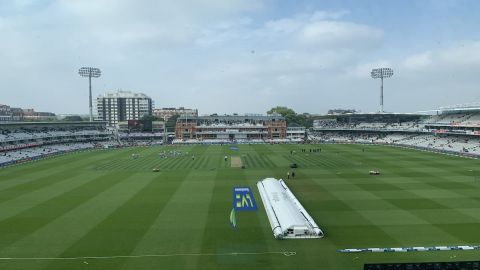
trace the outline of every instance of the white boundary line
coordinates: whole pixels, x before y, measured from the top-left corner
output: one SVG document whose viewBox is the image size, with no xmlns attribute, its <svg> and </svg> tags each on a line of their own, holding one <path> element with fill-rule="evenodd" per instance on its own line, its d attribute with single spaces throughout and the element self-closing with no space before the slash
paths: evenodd
<svg viewBox="0 0 480 270">
<path fill-rule="evenodd" d="M 0 261 L 3 260 L 76 260 L 99 259 L 113 259 L 136 258 L 161 257 L 191 256 L 237 256 L 260 255 L 277 255 L 292 256 L 297 255 L 295 251 L 274 251 L 270 252 L 242 252 L 220 253 L 187 253 L 165 254 L 154 254 L 132 255 L 126 255 L 104 256 L 91 256 L 69 257 L 0 257 Z"/>
</svg>

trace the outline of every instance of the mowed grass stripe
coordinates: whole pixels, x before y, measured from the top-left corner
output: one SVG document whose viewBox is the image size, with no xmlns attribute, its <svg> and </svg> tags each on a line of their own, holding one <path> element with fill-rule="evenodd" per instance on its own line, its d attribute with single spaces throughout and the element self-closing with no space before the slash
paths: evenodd
<svg viewBox="0 0 480 270">
<path fill-rule="evenodd" d="M 104 176 L 91 173 L 76 175 L 64 181 L 58 182 L 19 196 L 0 204 L 0 221 L 9 218 L 49 200 L 65 193 L 89 182 Z"/>
<path fill-rule="evenodd" d="M 203 159 L 205 158 L 204 153 L 206 152 L 207 148 L 208 147 L 200 146 L 196 146 L 191 149 L 191 150 L 195 156 L 195 160 L 192 162 L 188 162 L 184 165 L 186 169 L 192 169 L 196 168 L 198 164 L 200 164 Z"/>
<path fill-rule="evenodd" d="M 270 168 L 275 167 L 275 164 L 274 164 L 270 161 L 266 155 L 267 154 L 263 154 L 259 155 L 259 157 L 261 160 L 265 165 L 265 167 L 269 167 Z"/>
<path fill-rule="evenodd" d="M 365 211 L 357 210 L 358 213 L 370 219 L 375 224 L 378 226 L 382 226 L 387 233 L 389 228 L 389 227 L 384 225 L 390 224 L 395 225 L 404 223 L 409 224 L 419 224 L 422 219 L 426 224 L 430 224 L 432 232 L 434 231 L 448 243 L 454 244 L 460 242 L 459 238 L 450 232 L 446 231 L 432 223 L 428 220 L 412 211 L 409 211 L 398 206 L 391 205 L 397 209 L 395 216 L 391 210 L 383 211 L 382 210 L 373 212 L 371 211 Z M 408 243 L 422 238 L 414 238 L 415 232 L 397 240 L 403 243 Z M 354 184 L 352 184 L 365 193 L 370 195 L 367 197 L 383 199 L 378 195 L 374 191 L 363 189 Z M 349 182 L 352 179 L 341 174 L 335 176 L 341 180 Z M 391 204 L 387 201 L 383 200 L 383 204 Z M 407 192 L 404 190 L 398 189 L 402 192 Z M 396 232 L 391 232 L 392 236 Z M 396 186 L 391 188 L 397 189 Z"/>
<path fill-rule="evenodd" d="M 182 164 L 187 161 L 187 158 L 183 157 L 179 158 L 178 157 L 172 165 L 171 165 L 170 169 L 174 170 L 182 167 Z"/>
<path fill-rule="evenodd" d="M 177 164 L 177 168 L 176 166 L 175 169 L 188 169 L 189 165 L 190 167 L 192 163 L 194 163 L 197 158 L 197 156 L 195 156 L 195 160 L 191 160 L 193 159 L 190 157 L 185 157 L 181 159 L 180 163 Z"/>
<path fill-rule="evenodd" d="M 129 170 L 136 171 L 134 170 L 140 171 L 145 169 L 149 166 L 150 162 L 155 162 L 155 155 L 152 155 L 153 149 L 135 147 L 130 149 L 130 151 L 119 154 L 116 158 L 96 165 L 92 168 L 95 170 L 104 170 L 108 171 L 117 170 L 122 170 L 126 171 Z M 141 156 L 135 160 L 130 154 L 138 154 Z"/>
<path fill-rule="evenodd" d="M 59 257 L 64 251 L 81 238 L 146 185 L 154 175 L 153 174 L 146 178 L 139 179 L 135 175 L 131 175 L 124 180 L 117 182 L 110 187 L 75 208 L 71 209 L 63 215 L 53 220 L 45 226 L 4 248 L 0 251 L 0 256 L 5 257 Z M 0 260 L 0 269 L 43 269 L 47 267 L 48 261 L 6 261 Z M 41 243 L 49 248 L 39 249 L 37 245 L 32 245 L 32 243 Z M 56 264 L 63 264 L 57 261 Z M 95 209 L 93 213 L 91 209 Z"/>
<path fill-rule="evenodd" d="M 453 180 L 448 179 L 443 176 L 438 176 L 433 173 L 428 173 L 424 171 L 420 171 L 416 168 L 410 170 L 414 172 L 418 172 L 418 177 L 410 178 L 416 181 L 418 185 L 423 184 L 424 188 L 432 188 L 438 190 L 442 190 L 444 194 L 450 194 L 454 197 L 459 197 L 463 198 L 467 197 L 471 199 L 470 205 L 473 206 L 480 207 L 480 201 L 478 197 L 469 197 L 459 190 L 463 188 L 466 189 L 473 187 L 475 187 L 461 182 L 459 184 Z M 395 168 L 395 170 L 389 170 L 393 173 L 400 176 L 404 176 L 405 173 L 402 167 L 394 163 L 390 163 L 388 167 Z M 411 190 L 410 194 L 411 193 L 417 195 L 415 196 L 423 197 L 421 193 L 417 190 Z M 447 208 L 449 205 L 444 203 L 442 199 L 437 199 L 433 198 L 437 203 L 445 205 Z M 422 180 L 426 178 L 429 179 L 436 179 L 436 182 L 424 181 Z"/>
<path fill-rule="evenodd" d="M 335 168 L 342 167 L 350 166 L 353 165 L 349 162 L 346 162 L 344 159 L 337 156 L 332 156 L 332 155 L 316 153 L 312 155 L 312 159 L 315 161 L 322 162 L 320 163 L 326 164 L 327 167 Z"/>
<path fill-rule="evenodd" d="M 151 156 L 149 156 L 148 159 L 145 160 L 140 167 L 140 169 L 145 170 L 150 170 L 154 168 L 158 162 L 159 157 Z"/>
<path fill-rule="evenodd" d="M 454 236 L 461 241 L 466 244 L 472 244 L 476 243 L 480 241 L 480 236 L 475 233 L 479 223 L 478 217 L 474 215 L 456 210 L 457 209 L 452 208 L 441 199 L 431 199 L 431 200 L 443 205 L 448 209 L 448 218 L 456 221 L 461 220 L 463 221 L 462 224 L 455 224 L 458 222 L 453 222 L 449 223 L 442 220 L 440 215 L 426 215 L 428 214 L 420 211 L 412 211 L 412 214 L 416 215 L 428 221 L 434 226 L 440 230 L 444 231 L 449 234 Z M 446 193 L 452 193 L 457 195 L 460 197 L 465 197 L 455 189 L 442 189 Z M 474 206 L 479 207 L 478 199 L 477 201 L 473 197 L 470 206 Z M 435 187 L 435 185 L 429 184 L 425 184 L 427 185 Z M 435 213 L 435 210 L 431 210 L 430 212 Z M 422 197 L 420 193 L 418 197 Z M 422 198 L 425 200 L 427 198 Z M 476 226 L 472 224 L 477 224 Z"/>
<path fill-rule="evenodd" d="M 135 162 L 124 149 L 111 150 L 119 155 L 93 161 L 102 151 L 90 153 L 79 159 L 86 166 L 70 171 L 75 177 L 42 187 L 0 204 L 0 217 L 4 212 L 6 218 L 13 217 L 62 194 L 62 189 L 71 190 L 102 174 L 110 175 L 109 170 L 94 170 L 95 166 L 108 163 L 119 166 L 118 174 L 128 173 L 132 176 L 58 216 L 51 217 L 49 222 L 6 246 L 4 250 L 5 255 L 27 255 L 32 252 L 54 256 L 81 255 L 80 248 L 88 254 L 88 246 L 94 247 L 101 256 L 108 256 L 117 245 L 129 245 L 132 254 L 149 251 L 205 250 L 215 252 L 258 250 L 252 243 L 258 242 L 270 251 L 297 251 L 295 256 L 270 255 L 148 258 L 108 260 L 60 261 L 42 263 L 8 262 L 0 260 L 0 269 L 170 269 L 223 269 L 228 268 L 317 269 L 319 265 L 326 269 L 359 269 L 367 262 L 416 261 L 437 261 L 453 255 L 462 260 L 472 260 L 478 257 L 475 252 L 453 252 L 389 254 L 341 254 L 335 251 L 340 247 L 348 248 L 377 246 L 448 245 L 478 241 L 475 229 L 479 224 L 480 217 L 478 213 L 480 196 L 468 170 L 477 168 L 478 161 L 382 146 L 352 145 L 241 145 L 239 153 L 258 158 L 256 166 L 252 165 L 243 170 L 233 169 L 223 163 L 223 155 L 238 155 L 226 146 L 201 146 L 202 148 L 179 146 L 168 148 L 191 152 L 175 169 L 154 173 L 149 170 L 150 164 L 178 161 L 177 158 L 161 159 L 154 154 L 164 147 L 136 148 L 129 153 L 140 153 L 141 157 Z M 327 234 L 323 240 L 278 241 L 274 239 L 255 185 L 258 180 L 267 177 L 284 178 L 291 162 L 283 156 L 290 156 L 290 150 L 297 151 L 299 166 L 296 179 L 288 182 L 294 193 Z M 172 196 L 151 223 L 143 234 L 135 232 L 139 240 L 129 239 L 130 229 L 123 229 L 119 234 L 116 224 L 149 223 L 150 210 L 142 213 L 143 207 L 152 208 L 159 203 L 139 203 L 129 211 L 117 212 L 152 182 L 152 178 L 168 181 L 184 173 L 189 175 L 178 189 L 171 191 Z M 232 184 L 246 185 L 244 181 L 253 189 L 260 208 L 255 217 L 243 212 L 237 214 L 238 230 L 229 228 L 228 217 L 231 208 Z M 37 166 L 40 162 L 4 169 L 8 175 L 13 168 L 12 182 L 23 185 L 21 166 Z M 99 232 L 100 227 L 118 239 L 109 242 L 95 237 L 92 232 Z M 48 173 L 57 173 L 64 168 L 60 165 L 34 175 L 29 172 L 22 174 L 39 178 Z M 300 153 L 300 148 L 323 148 L 321 153 Z M 379 169 L 383 175 L 376 177 L 367 175 L 370 169 Z M 211 201 L 201 194 L 201 190 L 213 190 L 217 185 L 217 190 L 209 193 Z M 207 170 L 192 171 L 198 164 L 214 164 L 203 167 Z M 103 223 L 113 215 L 118 217 L 108 227 Z M 104 194 L 115 194 L 124 199 L 112 198 L 112 204 Z M 57 213 L 56 207 L 62 208 L 62 202 L 49 206 Z M 187 222 L 202 216 L 205 222 Z M 268 159 L 274 162 L 277 167 L 273 167 Z M 196 161 L 189 159 L 194 153 Z M 463 213 L 457 215 L 449 209 Z M 184 230 L 180 238 L 175 235 Z M 131 221 L 139 218 L 144 221 Z M 122 170 L 127 165 L 132 167 Z"/>
<path fill-rule="evenodd" d="M 337 196 L 335 192 L 328 189 L 328 186 L 322 186 L 320 181 L 299 170 L 297 179 L 289 182 L 294 194 L 302 194 L 309 193 L 313 196 L 318 196 L 338 199 L 337 203 L 343 208 L 350 208 L 349 212 L 342 211 L 342 213 L 348 213 L 343 218 L 342 222 L 338 222 L 339 217 L 334 211 L 332 216 L 325 216 L 325 213 L 321 209 L 310 211 L 308 209 L 316 209 L 311 200 L 300 200 L 306 209 L 319 224 L 318 225 L 324 228 L 330 239 L 338 248 L 347 247 L 350 241 L 354 238 L 358 245 L 369 246 L 376 246 L 380 245 L 389 246 L 397 246 L 402 242 L 386 232 L 383 227 L 375 224 L 375 222 L 362 215 L 361 213 L 350 206 L 348 202 Z M 304 182 L 308 183 L 306 186 Z"/>
<path fill-rule="evenodd" d="M 258 216 L 262 225 L 263 229 L 264 238 L 268 246 L 270 251 L 280 250 L 291 251 L 295 251 L 297 255 L 290 257 L 279 256 L 271 259 L 278 262 L 266 268 L 277 269 L 293 269 L 297 266 L 301 265 L 302 269 L 314 269 L 318 268 L 318 254 L 330 254 L 327 256 L 322 256 L 322 266 L 331 264 L 335 265 L 341 269 L 345 269 L 344 265 L 335 258 L 335 253 L 332 253 L 331 246 L 337 246 L 332 240 L 329 227 L 327 230 L 327 237 L 322 239 L 312 239 L 311 245 L 314 245 L 316 250 L 312 254 L 311 246 L 302 241 L 291 240 L 281 241 L 274 239 L 267 216 L 256 187 L 256 183 L 264 177 L 259 177 L 255 171 L 245 171 L 246 176 L 251 187 L 253 187 L 259 208 Z M 311 182 L 302 182 L 302 184 L 307 184 L 311 186 L 304 188 L 319 197 L 335 198 L 330 193 L 325 190 L 320 195 L 318 190 L 319 186 L 315 183 Z M 307 208 L 310 214 L 316 210 L 317 213 L 321 212 L 321 218 L 316 219 L 320 227 L 325 229 L 327 226 L 321 222 L 325 221 L 324 209 L 311 209 Z M 270 170 L 265 177 L 275 177 L 280 179 L 278 170 Z M 301 193 L 296 196 L 300 195 L 304 198 L 305 193 Z M 289 183 L 293 182 L 297 183 L 297 180 L 287 182 Z M 303 179 L 301 174 L 299 179 Z M 364 222 L 368 225 L 368 220 Z M 341 201 L 336 200 L 341 204 Z M 349 207 L 345 205 L 343 207 Z"/>
<path fill-rule="evenodd" d="M 187 169 L 191 170 L 195 168 L 197 165 L 198 164 L 200 163 L 203 158 L 204 157 L 199 156 L 198 158 L 196 155 L 195 160 L 188 162 L 185 164 L 184 163 L 184 168 Z"/>
<path fill-rule="evenodd" d="M 209 161 L 208 165 L 208 169 L 217 169 L 218 167 L 218 160 L 219 158 L 221 162 L 223 157 L 221 158 L 216 154 L 212 155 L 208 150 L 206 154 L 208 154 L 210 158 Z M 213 146 L 210 147 L 213 148 Z"/>
<path fill-rule="evenodd" d="M 243 161 L 246 166 L 246 167 L 251 168 L 253 168 L 253 163 L 252 159 L 250 155 L 250 153 L 247 154 L 243 157 L 242 158 Z"/>
<path fill-rule="evenodd" d="M 353 184 L 356 186 L 367 192 L 371 192 L 373 193 L 380 192 L 385 190 L 396 191 L 400 191 L 409 195 L 410 199 L 384 199 L 384 201 L 396 206 L 399 209 L 405 210 L 409 210 L 408 212 L 435 226 L 437 219 L 435 215 L 431 216 L 425 215 L 418 211 L 413 211 L 411 210 L 425 209 L 429 209 L 431 213 L 435 214 L 440 209 L 449 211 L 449 217 L 451 217 L 453 223 L 456 223 L 460 220 L 467 221 L 471 222 L 476 220 L 446 205 L 440 204 L 441 200 L 437 200 L 425 198 L 409 191 L 398 187 L 392 184 L 388 184 L 384 183 L 381 187 L 382 189 L 378 190 L 366 189 L 365 186 L 369 186 L 364 184 Z M 392 209 L 388 211 L 393 215 Z M 362 211 L 365 213 L 370 213 L 367 211 Z M 376 212 L 369 212 L 374 214 Z"/>
<path fill-rule="evenodd" d="M 209 169 L 210 166 L 209 165 L 211 161 L 211 157 L 209 156 L 205 156 L 205 161 L 202 165 L 201 168 L 205 169 Z"/>
<path fill-rule="evenodd" d="M 259 154 L 257 153 L 258 154 L 254 154 L 253 156 L 255 160 L 258 165 L 258 167 L 263 169 L 264 168 L 268 168 L 268 165 L 266 164 L 265 163 L 261 158 Z"/>
<path fill-rule="evenodd" d="M 180 162 L 181 158 L 182 157 L 172 157 L 171 160 L 172 158 L 172 162 L 168 163 L 168 165 L 166 165 L 169 170 L 170 170 L 174 169 L 176 165 Z"/>
<path fill-rule="evenodd" d="M 185 162 L 186 160 L 185 156 L 180 158 L 176 158 L 175 162 L 170 166 L 170 169 L 177 169 L 181 167 L 181 164 Z"/>
<path fill-rule="evenodd" d="M 166 169 L 170 169 L 171 164 L 175 163 L 177 158 L 178 157 L 168 157 L 168 159 L 167 157 L 163 163 L 162 162 L 161 168 Z"/>
<path fill-rule="evenodd" d="M 249 167 L 250 168 L 259 168 L 259 166 L 254 163 L 256 163 L 254 159 L 253 160 L 253 156 L 256 154 L 254 153 L 248 153 L 246 157 Z"/>
<path fill-rule="evenodd" d="M 75 176 L 72 172 L 84 166 L 85 165 L 78 165 L 74 168 L 63 168 L 60 170 L 55 170 L 55 173 L 49 174 L 33 180 L 31 181 L 12 186 L 3 190 L 0 190 L 0 203 L 13 199 L 24 194 L 26 194 L 53 184 L 63 181 L 65 181 Z"/>
<path fill-rule="evenodd" d="M 246 178 L 242 170 L 237 170 L 225 171 L 221 170 L 216 176 L 211 203 L 209 208 L 208 217 L 203 238 L 202 249 L 202 253 L 254 252 L 261 252 L 268 251 L 268 248 L 263 237 L 263 228 L 259 226 L 260 222 L 255 212 L 241 212 L 237 213 L 237 229 L 231 228 L 228 220 L 232 204 L 232 188 L 235 186 L 245 186 L 246 182 Z M 239 256 L 233 257 L 227 256 L 213 256 L 209 257 L 199 257 L 196 269 L 241 268 L 245 268 L 254 267 L 255 269 L 271 267 L 271 260 L 270 256 Z M 222 235 L 221 239 L 217 235 Z"/>
<path fill-rule="evenodd" d="M 263 155 L 262 157 L 268 165 L 270 168 L 274 168 L 279 167 L 270 159 L 269 155 Z"/>
<path fill-rule="evenodd" d="M 46 225 L 54 219 L 69 211 L 73 208 L 83 203 L 87 200 L 95 196 L 99 193 L 111 187 L 111 185 L 129 176 L 129 174 L 115 174 L 110 177 L 103 177 L 101 176 L 78 187 L 64 193 L 59 196 L 52 198 L 16 215 L 6 219 L 0 222 L 0 230 L 2 233 L 0 240 L 0 247 L 5 247 Z"/>
<path fill-rule="evenodd" d="M 208 156 L 203 156 L 201 161 L 196 168 L 197 169 L 208 169 L 208 164 L 210 160 L 210 157 Z"/>
<path fill-rule="evenodd" d="M 201 158 L 200 156 L 196 162 L 195 162 L 191 168 L 192 169 L 196 169 L 194 170 L 200 169 L 204 169 L 202 168 L 206 166 L 204 165 L 207 161 L 207 157 L 205 156 L 201 156 Z"/>
<path fill-rule="evenodd" d="M 93 152 L 98 153 L 100 155 L 104 155 L 109 150 L 88 150 L 84 151 L 78 152 L 73 152 L 62 155 L 52 156 L 48 158 L 38 160 L 26 163 L 16 166 L 12 166 L 4 168 L 0 168 L 0 182 L 7 180 L 15 179 L 20 172 L 22 176 L 33 176 L 40 172 L 47 171 L 51 169 L 52 165 L 57 166 L 66 166 L 77 162 L 85 157 L 90 157 Z"/>
<path fill-rule="evenodd" d="M 256 154 L 252 155 L 252 157 L 255 161 L 256 167 L 260 168 L 264 168 L 266 167 L 265 165 L 260 159 L 258 155 L 259 154 Z"/>
<path fill-rule="evenodd" d="M 61 257 L 92 256 L 98 256 L 98 254 L 103 254 L 103 256 L 130 255 L 138 243 L 150 228 L 157 217 L 169 201 L 171 197 L 182 183 L 185 178 L 186 174 L 177 172 L 178 173 L 167 173 L 154 178 L 132 197 L 91 230 L 74 244 L 62 253 Z M 107 262 L 103 269 L 118 269 L 125 263 L 126 259 L 121 259 Z M 48 265 L 48 269 L 63 269 L 57 264 L 53 263 Z"/>
<path fill-rule="evenodd" d="M 255 145 L 254 147 L 250 146 L 248 147 L 249 151 L 258 152 L 263 152 L 268 160 L 272 165 L 272 169 L 273 167 L 277 168 L 283 166 L 288 166 L 290 162 L 290 161 L 284 158 L 281 154 L 285 151 L 290 151 L 289 148 L 279 148 L 278 146 L 266 145 Z"/>
<path fill-rule="evenodd" d="M 110 150 L 115 158 L 114 159 L 110 158 L 106 159 L 103 162 L 101 161 L 93 163 L 92 169 L 95 170 L 110 170 L 114 169 L 121 168 L 121 164 L 120 161 L 122 160 L 126 160 L 129 158 L 131 158 L 131 154 L 136 153 L 138 152 L 138 148 L 134 147 L 132 148 L 114 150 Z"/>
<path fill-rule="evenodd" d="M 287 155 L 283 155 L 283 157 L 289 161 L 291 165 L 293 163 L 297 164 L 298 167 L 300 167 L 304 168 L 309 167 L 307 164 L 299 160 L 294 158 L 291 156 Z"/>
<path fill-rule="evenodd" d="M 344 158 L 339 156 L 338 154 L 336 155 L 329 154 L 323 153 L 325 154 L 318 153 L 315 153 L 311 154 L 307 157 L 315 163 L 319 163 L 328 168 L 338 168 L 350 166 L 354 165 L 350 162 L 347 162 Z"/>
<path fill-rule="evenodd" d="M 40 171 L 36 173 L 26 173 L 28 174 L 19 173 L 15 169 L 15 175 L 6 176 L 5 179 L 2 175 L 0 183 L 0 202 L 4 201 L 9 198 L 8 194 L 19 195 L 18 191 L 23 190 L 27 191 L 31 188 L 46 185 L 45 181 L 57 181 L 57 178 L 63 179 L 58 175 L 64 175 L 71 174 L 72 171 L 84 168 L 93 161 L 101 160 L 115 155 L 115 153 L 99 153 L 95 152 L 97 155 L 89 159 L 75 160 L 77 162 L 70 162 L 66 164 L 50 167 L 50 171 Z M 36 164 L 40 164 L 44 162 L 43 159 Z M 53 159 L 59 159 L 59 157 L 54 157 Z M 40 179 L 40 183 L 36 181 Z M 8 168 L 13 169 L 15 168 Z"/>
<path fill-rule="evenodd" d="M 210 204 L 215 179 L 216 171 L 209 171 L 195 172 L 191 171 L 186 177 L 182 184 L 173 195 L 167 204 L 132 253 L 133 255 L 150 254 L 172 254 L 201 253 L 201 247 L 204 231 L 206 228 L 207 215 Z M 134 259 L 129 259 L 123 269 L 154 269 L 159 265 L 169 261 L 171 269 L 191 269 L 196 268 L 197 257 L 188 256 L 170 263 L 168 258 L 159 258 L 142 260 Z M 189 209 L 195 209 L 195 211 L 189 211 Z M 162 246 L 157 244 L 162 242 Z"/>
<path fill-rule="evenodd" d="M 0 191 L 3 190 L 11 188 L 15 186 L 28 183 L 37 179 L 45 176 L 54 174 L 56 172 L 53 170 L 51 171 L 43 171 L 31 176 L 30 175 L 26 176 L 20 176 L 14 179 L 11 179 L 7 181 L 0 181 Z M 20 172 L 19 175 L 21 175 Z"/>
<path fill-rule="evenodd" d="M 313 160 L 310 156 L 303 155 L 296 153 L 298 154 L 295 154 L 291 157 L 302 162 L 308 166 L 309 167 L 318 167 L 319 164 Z M 326 167 L 332 167 L 327 165 Z"/>
<path fill-rule="evenodd" d="M 262 154 L 256 153 L 255 157 L 260 165 L 261 168 L 268 168 L 269 166 L 262 157 Z"/>
</svg>

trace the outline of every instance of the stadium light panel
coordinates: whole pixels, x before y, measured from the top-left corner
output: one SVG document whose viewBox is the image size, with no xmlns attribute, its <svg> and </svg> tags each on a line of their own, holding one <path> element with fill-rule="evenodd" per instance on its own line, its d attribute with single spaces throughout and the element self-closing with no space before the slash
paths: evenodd
<svg viewBox="0 0 480 270">
<path fill-rule="evenodd" d="M 83 67 L 79 69 L 79 75 L 83 77 L 90 77 L 97 78 L 101 76 L 101 70 L 97 68 L 87 67 Z"/>
<path fill-rule="evenodd" d="M 375 79 L 378 78 L 385 78 L 392 77 L 393 75 L 393 70 L 390 68 L 376 68 L 378 69 L 373 69 L 371 72 L 371 77 Z"/>
</svg>

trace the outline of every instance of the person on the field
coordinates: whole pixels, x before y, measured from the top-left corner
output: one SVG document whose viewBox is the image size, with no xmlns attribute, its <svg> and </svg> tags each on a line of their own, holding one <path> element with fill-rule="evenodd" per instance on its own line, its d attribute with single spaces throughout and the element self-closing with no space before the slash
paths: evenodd
<svg viewBox="0 0 480 270">
<path fill-rule="evenodd" d="M 290 172 L 287 172 L 287 179 L 290 179 Z"/>
<path fill-rule="evenodd" d="M 292 179 L 296 178 L 295 177 L 295 172 L 292 172 Z"/>
</svg>

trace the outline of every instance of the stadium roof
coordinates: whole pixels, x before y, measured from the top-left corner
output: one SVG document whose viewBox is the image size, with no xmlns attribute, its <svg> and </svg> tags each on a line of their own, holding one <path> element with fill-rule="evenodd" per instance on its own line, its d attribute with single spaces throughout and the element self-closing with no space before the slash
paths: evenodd
<svg viewBox="0 0 480 270">
<path fill-rule="evenodd" d="M 450 113 L 467 112 L 471 112 L 480 111 L 480 102 L 474 102 L 470 103 L 458 104 L 447 106 L 439 107 L 437 111 L 439 111 L 443 113 Z"/>
<path fill-rule="evenodd" d="M 284 117 L 279 114 L 275 114 L 263 115 L 259 114 L 231 115 L 220 115 L 214 114 L 210 115 L 196 116 L 187 114 L 187 115 L 183 114 L 176 120 L 179 121 L 189 119 L 201 120 L 212 121 L 218 120 L 220 121 L 224 121 L 257 120 L 271 120 L 273 119 L 284 120 Z"/>
<path fill-rule="evenodd" d="M 148 99 L 151 98 L 142 93 L 136 93 L 129 91 L 118 90 L 115 92 L 108 92 L 98 95 L 98 98 L 144 98 Z"/>
<path fill-rule="evenodd" d="M 92 122 L 84 121 L 63 121 L 41 122 L 37 122 L 31 121 L 33 122 L 0 122 L 0 127 L 25 126 L 24 127 L 46 126 L 60 126 L 58 125 L 67 126 L 105 126 L 107 122 L 105 121 L 96 121 Z"/>
<path fill-rule="evenodd" d="M 397 117 L 422 117 L 426 115 L 427 114 L 421 113 L 396 113 L 382 112 L 384 113 L 378 112 L 370 112 L 364 113 L 354 112 L 356 113 L 335 114 L 328 114 L 315 116 L 312 118 L 317 119 L 341 118 L 352 117 L 384 117 L 388 118 Z"/>
</svg>

